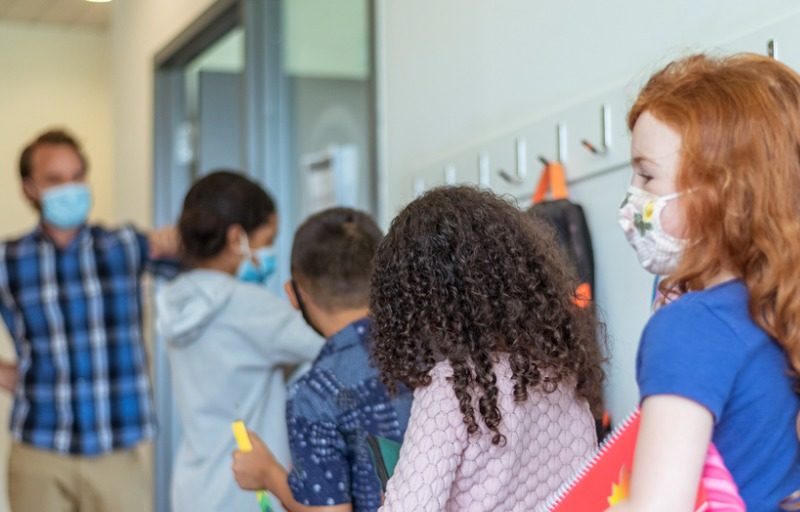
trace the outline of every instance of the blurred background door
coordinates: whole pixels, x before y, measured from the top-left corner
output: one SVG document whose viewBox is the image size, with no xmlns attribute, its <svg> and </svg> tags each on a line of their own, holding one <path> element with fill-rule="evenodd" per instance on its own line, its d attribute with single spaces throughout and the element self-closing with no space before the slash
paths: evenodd
<svg viewBox="0 0 800 512">
<path fill-rule="evenodd" d="M 277 201 L 280 222 L 277 242 L 279 270 L 267 286 L 278 295 L 289 274 L 288 265 L 293 231 L 309 213 L 340 204 L 376 213 L 375 84 L 374 77 L 373 6 L 370 0 L 219 0 L 157 54 L 155 66 L 155 224 L 175 223 L 186 191 L 197 178 L 219 168 L 239 170 L 262 184 Z M 156 338 L 154 353 L 154 375 L 160 430 L 156 445 L 156 512 L 168 512 L 171 466 L 180 437 L 180 421 L 174 413 L 168 364 L 162 341 Z"/>
</svg>

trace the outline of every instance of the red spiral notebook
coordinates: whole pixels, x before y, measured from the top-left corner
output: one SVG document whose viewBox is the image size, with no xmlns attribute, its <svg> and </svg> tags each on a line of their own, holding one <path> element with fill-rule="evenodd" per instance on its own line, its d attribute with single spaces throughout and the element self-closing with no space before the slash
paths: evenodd
<svg viewBox="0 0 800 512">
<path fill-rule="evenodd" d="M 611 506 L 627 499 L 629 482 L 640 422 L 640 415 L 638 409 L 613 431 L 595 455 L 579 474 L 566 484 L 549 500 L 545 509 L 550 512 L 602 512 Z M 700 486 L 695 506 L 695 512 L 708 511 L 708 504 L 705 490 Z"/>
</svg>

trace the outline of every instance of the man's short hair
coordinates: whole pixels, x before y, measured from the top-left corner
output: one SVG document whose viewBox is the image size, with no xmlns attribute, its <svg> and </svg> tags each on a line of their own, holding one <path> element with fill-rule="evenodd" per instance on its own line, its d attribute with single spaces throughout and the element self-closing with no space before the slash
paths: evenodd
<svg viewBox="0 0 800 512">
<path fill-rule="evenodd" d="M 33 141 L 24 148 L 21 154 L 19 162 L 19 170 L 20 176 L 23 180 L 30 177 L 32 170 L 32 162 L 34 153 L 37 148 L 44 145 L 66 145 L 72 148 L 77 154 L 82 164 L 84 171 L 88 171 L 88 162 L 80 144 L 75 137 L 65 130 L 57 129 L 52 129 L 41 134 Z"/>
<path fill-rule="evenodd" d="M 349 208 L 332 208 L 310 216 L 298 229 L 294 238 L 291 260 L 292 276 L 312 295 L 315 302 L 324 309 L 331 311 L 364 307 L 369 305 L 370 280 L 373 268 L 372 260 L 383 235 L 376 223 L 367 213 Z"/>
</svg>

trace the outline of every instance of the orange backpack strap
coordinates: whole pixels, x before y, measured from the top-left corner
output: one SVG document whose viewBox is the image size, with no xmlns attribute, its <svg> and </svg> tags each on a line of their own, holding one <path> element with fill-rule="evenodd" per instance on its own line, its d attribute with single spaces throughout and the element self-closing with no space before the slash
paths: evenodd
<svg viewBox="0 0 800 512">
<path fill-rule="evenodd" d="M 568 191 L 564 169 L 561 163 L 556 162 L 552 162 L 544 167 L 537 188 L 532 197 L 532 201 L 535 205 L 545 200 L 548 191 L 550 191 L 553 200 L 566 199 L 568 196 Z"/>
<path fill-rule="evenodd" d="M 576 290 L 573 302 L 580 308 L 586 308 L 590 306 L 593 299 L 591 286 L 587 283 L 581 283 Z"/>
<path fill-rule="evenodd" d="M 549 188 L 550 176 L 549 169 L 549 165 L 546 165 L 542 171 L 541 176 L 538 183 L 537 188 L 532 197 L 533 204 L 541 203 L 545 199 L 547 192 Z"/>
</svg>

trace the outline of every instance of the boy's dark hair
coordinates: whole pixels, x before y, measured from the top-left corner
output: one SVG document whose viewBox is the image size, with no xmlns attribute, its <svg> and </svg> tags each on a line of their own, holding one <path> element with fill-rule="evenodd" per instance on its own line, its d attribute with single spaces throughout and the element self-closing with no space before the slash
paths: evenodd
<svg viewBox="0 0 800 512">
<path fill-rule="evenodd" d="M 561 382 L 576 386 L 577 395 L 587 400 L 594 410 L 601 404 L 602 358 L 594 314 L 573 304 L 576 279 L 569 272 L 550 226 L 531 218 L 493 193 L 468 187 L 436 188 L 408 205 L 395 220 L 376 253 L 371 290 L 371 312 L 373 316 L 374 361 L 390 391 L 398 381 L 414 389 L 431 384 L 430 371 L 438 361 L 449 360 L 454 371 L 452 382 L 469 433 L 476 433 L 480 427 L 472 396 L 477 396 L 478 410 L 486 426 L 494 433 L 493 442 L 500 445 L 505 439 L 499 430 L 501 421 L 493 359 L 495 353 L 508 353 L 515 382 L 514 393 L 516 401 L 526 401 L 530 388 L 552 393 Z"/>
<path fill-rule="evenodd" d="M 32 171 L 33 157 L 36 149 L 44 145 L 66 145 L 72 148 L 76 153 L 81 161 L 84 171 L 88 171 L 88 161 L 78 140 L 65 130 L 53 129 L 45 132 L 41 134 L 24 148 L 20 156 L 19 163 L 19 169 L 20 177 L 24 180 L 30 177 Z"/>
<path fill-rule="evenodd" d="M 191 188 L 185 197 L 178 225 L 184 256 L 191 262 L 200 261 L 217 255 L 223 250 L 227 242 L 227 233 L 230 226 L 239 224 L 248 235 L 267 222 L 276 211 L 274 201 L 262 187 L 241 174 L 227 170 L 218 170 L 207 175 L 197 181 Z"/>
<path fill-rule="evenodd" d="M 320 307 L 330 311 L 368 306 L 369 301 L 370 278 L 373 268 L 372 260 L 382 237 L 382 232 L 373 219 L 366 213 L 349 208 L 338 207 L 322 211 L 309 217 L 297 230 L 292 248 L 291 269 L 293 278 L 306 288 Z"/>
</svg>

